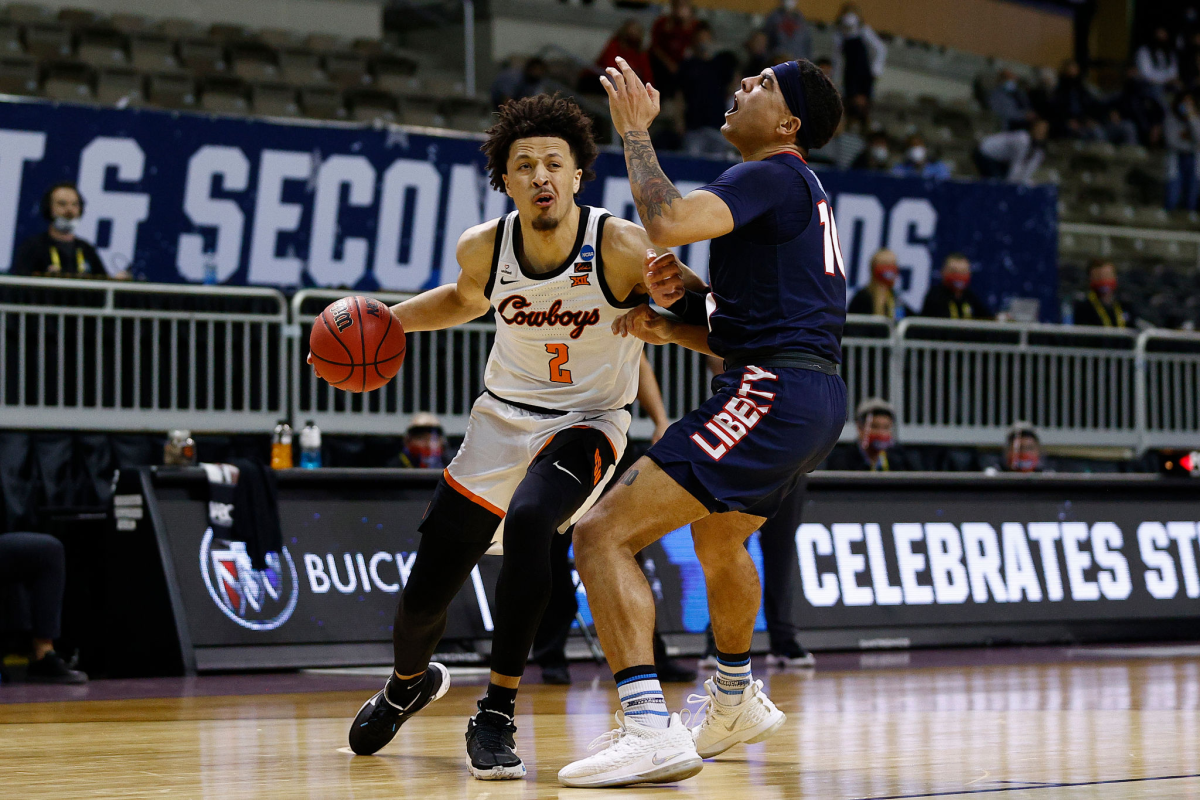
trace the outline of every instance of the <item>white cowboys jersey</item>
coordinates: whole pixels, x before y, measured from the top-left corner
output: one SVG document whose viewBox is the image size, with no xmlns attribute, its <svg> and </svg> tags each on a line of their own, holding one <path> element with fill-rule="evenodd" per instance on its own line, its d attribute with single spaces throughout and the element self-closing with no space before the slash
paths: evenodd
<svg viewBox="0 0 1200 800">
<path fill-rule="evenodd" d="M 642 342 L 632 336 L 622 338 L 611 333 L 612 321 L 640 302 L 632 297 L 626 302 L 618 302 L 605 282 L 601 246 L 604 224 L 610 214 L 604 209 L 582 206 L 578 234 L 570 257 L 556 269 L 538 275 L 527 273 L 517 261 L 515 241 L 522 235 L 516 210 L 499 220 L 491 274 L 485 290 L 496 312 L 496 336 L 485 371 L 485 386 L 494 396 L 517 403 L 562 411 L 602 411 L 620 409 L 636 398 Z"/>
</svg>

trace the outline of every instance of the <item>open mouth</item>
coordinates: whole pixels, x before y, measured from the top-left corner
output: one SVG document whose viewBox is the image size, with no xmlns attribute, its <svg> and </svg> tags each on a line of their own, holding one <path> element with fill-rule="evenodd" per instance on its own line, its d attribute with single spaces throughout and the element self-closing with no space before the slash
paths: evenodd
<svg viewBox="0 0 1200 800">
<path fill-rule="evenodd" d="M 731 108 L 724 113 L 726 117 L 730 116 L 734 114 L 738 111 L 739 105 L 736 94 L 733 99 L 733 103 Z"/>
<path fill-rule="evenodd" d="M 535 206 L 542 208 L 548 208 L 554 203 L 554 197 L 552 193 L 548 192 L 542 192 L 535 196 L 534 201 Z"/>
</svg>

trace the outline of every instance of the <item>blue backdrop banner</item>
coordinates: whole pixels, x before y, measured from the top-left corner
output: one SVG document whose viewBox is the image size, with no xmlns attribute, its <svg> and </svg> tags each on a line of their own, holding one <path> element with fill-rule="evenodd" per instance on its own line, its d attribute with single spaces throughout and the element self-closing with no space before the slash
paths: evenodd
<svg viewBox="0 0 1200 800">
<path fill-rule="evenodd" d="M 45 228 L 38 206 L 45 189 L 58 181 L 76 180 L 88 206 L 77 232 L 97 245 L 108 270 L 158 282 L 215 282 L 234 285 L 327 286 L 414 291 L 455 279 L 454 241 L 466 228 L 504 212 L 509 199 L 489 188 L 477 137 L 421 135 L 401 129 L 342 124 L 285 123 L 143 110 L 106 109 L 50 103 L 0 101 L 0 273 L 9 271 L 17 244 Z M 962 250 L 975 264 L 974 288 L 996 308 L 1012 297 L 1038 298 L 1046 322 L 1057 317 L 1056 196 L 1053 187 L 1021 187 L 990 183 L 899 179 L 876 174 L 832 171 L 820 173 L 833 202 L 851 290 L 868 281 L 870 254 L 885 245 L 900 256 L 902 298 L 918 310 L 944 256 Z M 620 152 L 605 152 L 597 164 L 598 180 L 587 185 L 580 199 L 633 219 L 634 212 Z M 723 162 L 664 156 L 662 166 L 683 192 L 703 185 L 729 166 Z M 707 243 L 685 247 L 681 257 L 702 274 L 707 273 Z"/>
</svg>

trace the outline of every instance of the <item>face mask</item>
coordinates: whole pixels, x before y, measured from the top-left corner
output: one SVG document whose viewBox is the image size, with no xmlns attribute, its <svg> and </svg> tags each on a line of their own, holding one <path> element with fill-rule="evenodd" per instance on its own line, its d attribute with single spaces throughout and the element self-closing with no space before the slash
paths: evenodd
<svg viewBox="0 0 1200 800">
<path fill-rule="evenodd" d="M 898 269 L 896 265 L 892 264 L 880 264 L 873 267 L 873 275 L 876 280 L 889 288 L 893 288 L 896 282 L 898 275 Z"/>
<path fill-rule="evenodd" d="M 852 12 L 849 12 L 843 16 L 841 21 L 844 28 L 848 30 L 852 30 L 857 27 L 859 20 L 857 14 Z"/>
<path fill-rule="evenodd" d="M 59 217 L 55 217 L 52 224 L 55 230 L 61 233 L 68 234 L 72 234 L 77 226 L 78 218 Z"/>
<path fill-rule="evenodd" d="M 951 274 L 946 274 L 943 278 L 944 285 L 948 288 L 955 292 L 962 292 L 968 287 L 970 280 L 969 275 Z"/>
<path fill-rule="evenodd" d="M 888 148 L 884 146 L 876 146 L 871 148 L 871 155 L 874 160 L 878 162 L 886 162 L 888 159 L 890 154 Z"/>
<path fill-rule="evenodd" d="M 876 452 L 885 451 L 891 448 L 893 441 L 892 435 L 888 433 L 875 433 L 869 432 L 863 437 L 862 444 L 864 450 Z"/>
<path fill-rule="evenodd" d="M 1110 295 L 1116 292 L 1117 285 L 1117 281 L 1114 277 L 1113 279 L 1101 279 L 1090 281 L 1090 288 L 1100 295 Z"/>
<path fill-rule="evenodd" d="M 784 9 L 790 12 L 795 10 L 797 6 L 797 0 L 783 0 L 782 4 Z"/>
<path fill-rule="evenodd" d="M 924 163 L 927 155 L 926 147 L 917 145 L 909 148 L 907 154 L 909 160 L 915 163 Z"/>
<path fill-rule="evenodd" d="M 1040 455 L 1037 450 L 1021 444 L 1021 440 L 1017 439 L 1008 454 L 1008 465 L 1010 470 L 1016 472 L 1034 472 L 1040 465 Z"/>
<path fill-rule="evenodd" d="M 422 468 L 440 468 L 444 466 L 442 458 L 443 452 L 442 442 L 438 440 L 433 442 L 425 442 L 415 441 L 408 444 L 406 449 L 415 466 Z"/>
<path fill-rule="evenodd" d="M 1004 82 L 1003 87 L 1005 90 L 1010 92 L 1016 90 L 1018 85 L 1016 80 L 1009 80 Z"/>
</svg>

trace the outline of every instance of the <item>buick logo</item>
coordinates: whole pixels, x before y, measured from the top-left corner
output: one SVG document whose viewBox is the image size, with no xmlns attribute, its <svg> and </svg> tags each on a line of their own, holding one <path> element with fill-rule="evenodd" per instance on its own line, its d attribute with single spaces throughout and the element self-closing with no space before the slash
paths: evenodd
<svg viewBox="0 0 1200 800">
<path fill-rule="evenodd" d="M 282 548 L 282 553 L 269 552 L 266 556 L 266 570 L 254 570 L 244 542 L 215 539 L 211 527 L 206 530 L 200 549 L 200 570 L 210 597 L 222 612 L 236 623 L 251 630 L 264 631 L 277 629 L 290 618 L 297 604 L 299 593 L 297 569 L 286 546 Z"/>
</svg>

